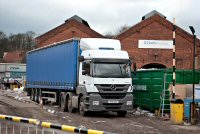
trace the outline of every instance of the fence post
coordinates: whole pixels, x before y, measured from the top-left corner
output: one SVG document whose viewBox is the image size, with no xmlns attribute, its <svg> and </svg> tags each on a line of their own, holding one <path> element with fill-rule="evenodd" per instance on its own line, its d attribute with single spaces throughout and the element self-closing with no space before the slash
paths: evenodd
<svg viewBox="0 0 200 134">
<path fill-rule="evenodd" d="M 28 134 L 29 134 L 29 126 L 28 128 Z"/>
<path fill-rule="evenodd" d="M 7 123 L 6 125 L 6 134 L 7 134 Z"/>
<path fill-rule="evenodd" d="M 1 121 L 0 123 L 0 134 L 1 134 Z"/>
<path fill-rule="evenodd" d="M 20 134 L 22 134 L 22 128 L 20 124 Z"/>
<path fill-rule="evenodd" d="M 44 128 L 42 128 L 42 134 L 44 134 Z"/>
<path fill-rule="evenodd" d="M 38 130 L 36 125 L 36 134 L 37 134 L 37 130 Z"/>
<path fill-rule="evenodd" d="M 14 123 L 13 126 L 13 134 L 15 133 L 14 127 Z"/>
</svg>

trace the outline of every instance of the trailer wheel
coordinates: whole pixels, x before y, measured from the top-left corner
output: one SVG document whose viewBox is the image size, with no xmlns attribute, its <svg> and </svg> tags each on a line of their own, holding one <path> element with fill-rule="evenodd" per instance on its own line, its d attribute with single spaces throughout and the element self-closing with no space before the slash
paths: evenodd
<svg viewBox="0 0 200 134">
<path fill-rule="evenodd" d="M 66 100 L 66 98 L 64 94 L 63 96 L 62 94 L 60 103 L 61 109 L 63 112 L 67 111 Z"/>
<path fill-rule="evenodd" d="M 127 111 L 118 111 L 117 114 L 119 117 L 125 117 L 127 113 Z"/>
<path fill-rule="evenodd" d="M 34 89 L 31 89 L 31 93 L 30 98 L 32 101 L 35 101 L 35 93 Z"/>
<path fill-rule="evenodd" d="M 36 89 L 35 98 L 35 102 L 39 103 L 39 89 Z"/>
<path fill-rule="evenodd" d="M 42 96 L 42 90 L 40 89 L 38 89 L 38 103 L 43 105 Z"/>
<path fill-rule="evenodd" d="M 68 102 L 67 108 L 68 112 L 73 113 L 75 113 L 75 108 L 72 107 L 72 100 L 69 95 L 67 98 L 67 104 Z"/>
<path fill-rule="evenodd" d="M 31 96 L 31 89 L 25 89 L 27 93 L 27 96 Z"/>
<path fill-rule="evenodd" d="M 85 105 L 84 101 L 83 96 L 80 97 L 79 106 L 79 114 L 83 116 L 86 116 L 87 115 L 87 111 L 85 111 Z"/>
</svg>

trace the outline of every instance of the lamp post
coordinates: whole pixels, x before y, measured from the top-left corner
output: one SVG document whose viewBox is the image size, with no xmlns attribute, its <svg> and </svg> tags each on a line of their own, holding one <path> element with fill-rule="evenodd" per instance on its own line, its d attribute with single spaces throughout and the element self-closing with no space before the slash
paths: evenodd
<svg viewBox="0 0 200 134">
<path fill-rule="evenodd" d="M 192 110 L 193 114 L 193 120 L 194 118 L 194 112 L 195 114 L 194 110 L 195 112 L 194 108 L 195 110 L 194 101 L 194 94 L 195 90 L 194 92 L 195 85 L 194 83 L 195 83 L 194 81 L 195 77 L 194 78 L 195 74 L 194 71 L 195 73 L 195 56 L 196 54 L 195 53 L 196 49 L 195 51 L 196 45 L 196 38 L 195 31 L 193 27 L 194 26 L 189 26 L 190 29 L 193 35 L 194 42 L 194 46 L 193 57 L 193 72 L 192 70 L 193 78 L 193 112 Z"/>
</svg>

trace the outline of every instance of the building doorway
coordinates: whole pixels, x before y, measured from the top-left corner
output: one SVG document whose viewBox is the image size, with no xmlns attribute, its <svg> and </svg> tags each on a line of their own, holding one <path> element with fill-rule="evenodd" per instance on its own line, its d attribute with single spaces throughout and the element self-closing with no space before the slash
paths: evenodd
<svg viewBox="0 0 200 134">
<path fill-rule="evenodd" d="M 153 68 L 160 69 L 166 68 L 166 66 L 162 64 L 156 63 L 151 63 L 149 64 L 144 65 L 140 68 L 145 69 L 149 69 Z"/>
</svg>

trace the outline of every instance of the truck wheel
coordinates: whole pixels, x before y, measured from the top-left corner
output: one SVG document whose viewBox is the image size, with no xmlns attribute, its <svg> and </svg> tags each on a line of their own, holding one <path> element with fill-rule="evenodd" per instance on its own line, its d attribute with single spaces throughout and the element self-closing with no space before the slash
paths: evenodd
<svg viewBox="0 0 200 134">
<path fill-rule="evenodd" d="M 27 95 L 27 96 L 31 96 L 31 90 L 30 89 L 26 89 Z"/>
<path fill-rule="evenodd" d="M 67 98 L 67 104 L 68 102 L 67 108 L 68 112 L 73 113 L 75 113 L 75 108 L 72 107 L 72 100 L 69 95 Z"/>
<path fill-rule="evenodd" d="M 119 117 L 125 117 L 127 113 L 127 111 L 118 111 L 117 114 Z"/>
<path fill-rule="evenodd" d="M 31 88 L 30 95 L 30 100 L 33 100 L 33 97 L 32 90 Z"/>
<path fill-rule="evenodd" d="M 42 97 L 42 93 L 41 89 L 38 89 L 38 103 L 43 105 Z"/>
<path fill-rule="evenodd" d="M 85 105 L 84 101 L 83 96 L 80 97 L 79 106 L 79 114 L 83 116 L 86 116 L 87 115 L 87 111 L 85 111 Z"/>
<path fill-rule="evenodd" d="M 61 109 L 63 112 L 67 111 L 66 102 L 66 98 L 64 94 L 63 96 L 62 94 L 60 103 Z"/>
<path fill-rule="evenodd" d="M 31 89 L 31 94 L 30 99 L 33 101 L 35 101 L 35 93 L 34 89 Z"/>
<path fill-rule="evenodd" d="M 39 103 L 39 89 L 36 89 L 35 98 L 35 102 L 38 103 Z"/>
</svg>

